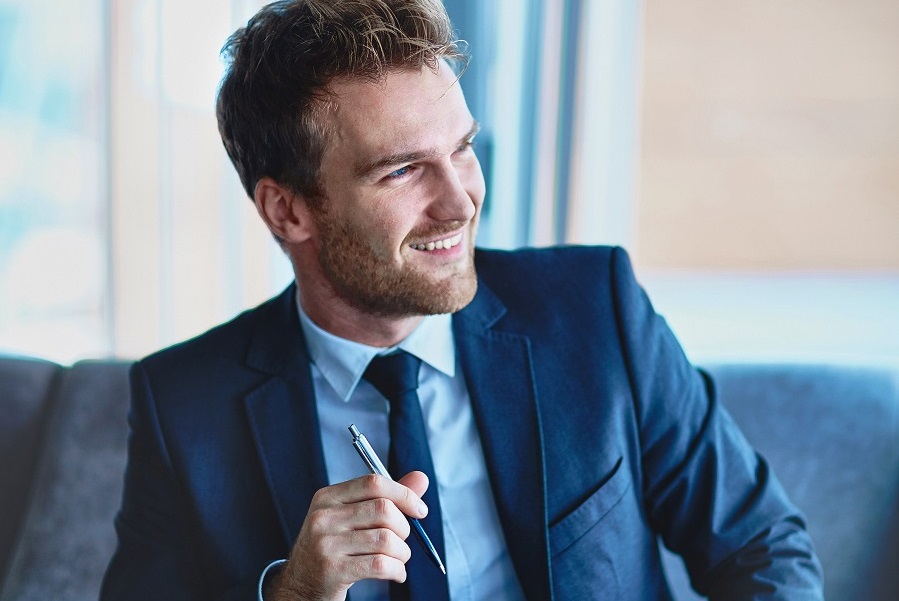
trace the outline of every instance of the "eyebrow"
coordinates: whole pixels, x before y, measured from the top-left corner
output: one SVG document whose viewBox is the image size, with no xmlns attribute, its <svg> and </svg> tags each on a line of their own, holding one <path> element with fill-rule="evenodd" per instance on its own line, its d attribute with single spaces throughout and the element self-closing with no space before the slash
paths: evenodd
<svg viewBox="0 0 899 601">
<path fill-rule="evenodd" d="M 428 150 L 396 153 L 356 167 L 353 172 L 358 178 L 363 178 L 374 172 L 390 166 L 398 165 L 406 163 L 410 163 L 434 156 L 439 153 L 433 149 Z M 480 122 L 474 121 L 471 128 L 459 141 L 459 146 L 470 141 L 480 130 Z"/>
</svg>

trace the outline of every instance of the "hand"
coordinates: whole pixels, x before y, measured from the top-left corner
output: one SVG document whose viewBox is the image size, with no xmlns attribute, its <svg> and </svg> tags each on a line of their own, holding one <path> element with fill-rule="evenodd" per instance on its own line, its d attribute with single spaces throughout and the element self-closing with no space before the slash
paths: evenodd
<svg viewBox="0 0 899 601">
<path fill-rule="evenodd" d="M 405 540 L 410 535 L 410 527 L 405 515 L 422 519 L 428 511 L 421 499 L 428 486 L 428 478 L 423 472 L 412 471 L 397 482 L 381 476 L 369 475 L 321 489 L 314 496 L 308 513 L 286 564 L 274 582 L 274 601 L 335 601 L 345 599 L 347 590 L 357 581 L 372 578 L 402 582 L 406 580 L 405 563 L 412 554 Z"/>
</svg>

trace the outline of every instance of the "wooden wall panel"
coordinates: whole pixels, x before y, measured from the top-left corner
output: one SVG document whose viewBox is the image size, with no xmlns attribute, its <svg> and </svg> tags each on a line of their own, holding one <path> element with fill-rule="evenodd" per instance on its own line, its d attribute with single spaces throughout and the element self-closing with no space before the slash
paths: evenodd
<svg viewBox="0 0 899 601">
<path fill-rule="evenodd" d="M 899 269 L 899 34 L 899 4 L 893 0 L 754 0 L 750 2 L 704 0 L 653 0 L 644 4 L 642 124 L 637 219 L 637 261 L 647 267 L 754 269 Z"/>
</svg>

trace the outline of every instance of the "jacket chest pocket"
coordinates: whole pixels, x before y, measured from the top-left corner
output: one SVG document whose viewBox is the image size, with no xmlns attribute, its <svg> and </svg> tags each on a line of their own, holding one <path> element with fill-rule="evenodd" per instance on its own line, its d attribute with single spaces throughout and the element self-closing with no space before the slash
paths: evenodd
<svg viewBox="0 0 899 601">
<path fill-rule="evenodd" d="M 614 509 L 629 505 L 622 502 L 631 486 L 631 476 L 623 466 L 623 461 L 620 457 L 606 481 L 581 504 L 559 521 L 550 527 L 549 534 L 554 597 L 558 601 L 580 601 L 588 599 L 620 599 L 622 590 L 617 563 L 617 551 L 620 547 L 624 529 L 629 516 L 620 516 Z"/>
<path fill-rule="evenodd" d="M 550 528 L 550 551 L 552 556 L 556 556 L 567 549 L 590 531 L 618 504 L 630 488 L 631 481 L 626 470 L 622 468 L 623 461 L 620 457 L 605 482 L 580 505 Z"/>
</svg>

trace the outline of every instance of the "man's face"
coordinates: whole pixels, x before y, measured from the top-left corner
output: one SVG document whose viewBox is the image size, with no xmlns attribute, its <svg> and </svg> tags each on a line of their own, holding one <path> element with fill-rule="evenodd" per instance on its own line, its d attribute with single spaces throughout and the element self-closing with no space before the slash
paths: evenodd
<svg viewBox="0 0 899 601">
<path fill-rule="evenodd" d="M 471 144 L 478 127 L 469 111 L 454 73 L 443 63 L 437 73 L 429 69 L 393 71 L 380 83 L 344 78 L 333 83 L 334 103 L 327 117 L 333 136 L 323 157 L 319 178 L 324 197 L 320 208 L 313 211 L 317 234 L 315 240 L 322 274 L 336 295 L 354 308 L 368 314 L 393 317 L 454 312 L 469 304 L 477 287 L 473 261 L 474 241 L 486 185 Z"/>
</svg>

